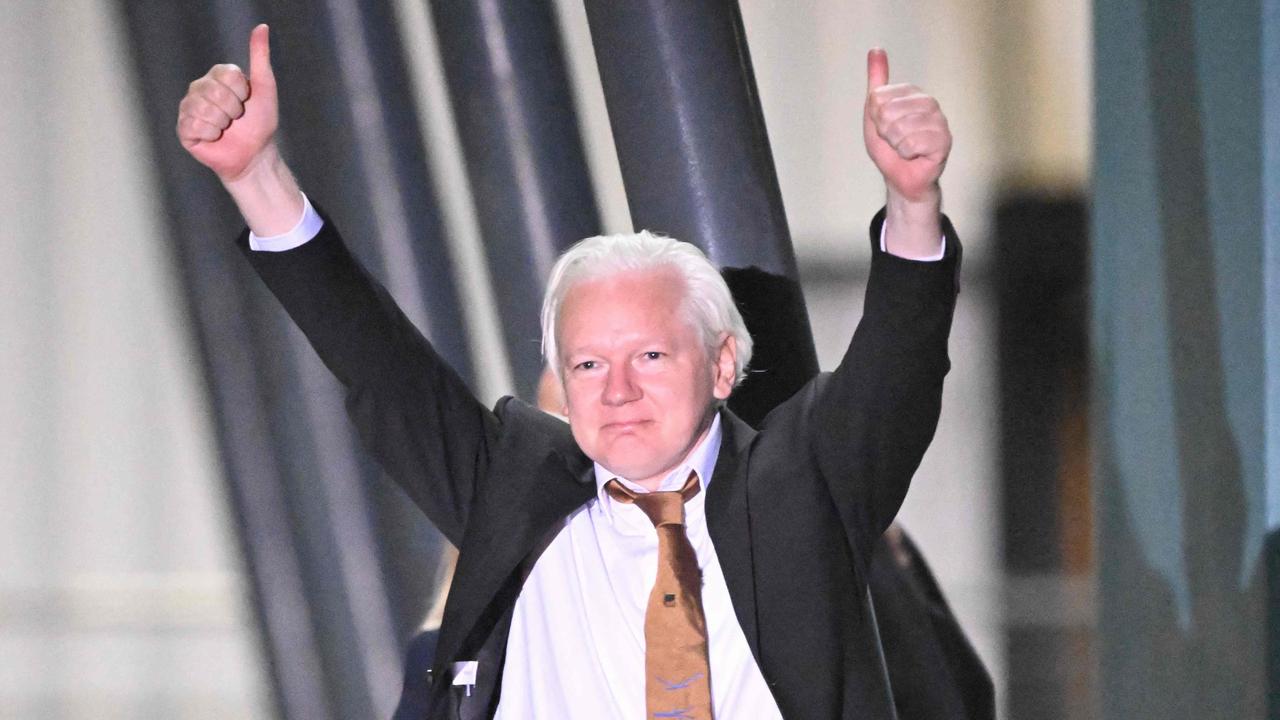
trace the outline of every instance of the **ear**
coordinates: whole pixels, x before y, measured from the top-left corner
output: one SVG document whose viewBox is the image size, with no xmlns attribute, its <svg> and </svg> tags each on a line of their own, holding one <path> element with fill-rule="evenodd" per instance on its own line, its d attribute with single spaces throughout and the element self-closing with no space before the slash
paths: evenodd
<svg viewBox="0 0 1280 720">
<path fill-rule="evenodd" d="M 537 391 L 537 404 L 540 409 L 547 412 L 565 412 L 566 398 L 562 383 L 555 375 L 549 366 L 545 366 L 539 380 Z"/>
<path fill-rule="evenodd" d="M 736 338 L 728 333 L 722 333 L 719 348 L 714 364 L 714 374 L 713 396 L 719 400 L 726 400 L 733 390 L 736 379 L 736 361 L 737 355 Z"/>
</svg>

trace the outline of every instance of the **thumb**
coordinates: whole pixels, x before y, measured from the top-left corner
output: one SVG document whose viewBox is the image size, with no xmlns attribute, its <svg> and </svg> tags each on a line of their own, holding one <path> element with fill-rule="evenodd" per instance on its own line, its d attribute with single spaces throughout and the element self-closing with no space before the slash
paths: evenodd
<svg viewBox="0 0 1280 720">
<path fill-rule="evenodd" d="M 884 49 L 876 47 L 869 50 L 867 56 L 867 89 L 868 93 L 888 83 L 889 77 L 889 69 L 887 53 Z"/>
<path fill-rule="evenodd" d="M 249 78 L 251 86 L 258 86 L 260 83 L 274 85 L 275 81 L 270 58 L 269 29 L 266 24 L 258 24 L 251 33 L 249 44 Z"/>
</svg>

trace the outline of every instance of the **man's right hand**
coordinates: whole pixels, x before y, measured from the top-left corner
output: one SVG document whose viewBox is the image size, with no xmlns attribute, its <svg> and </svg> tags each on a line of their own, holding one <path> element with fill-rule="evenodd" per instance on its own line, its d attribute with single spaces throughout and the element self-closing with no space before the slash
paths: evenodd
<svg viewBox="0 0 1280 720">
<path fill-rule="evenodd" d="M 188 92 L 179 105 L 177 132 L 182 145 L 192 156 L 215 172 L 224 182 L 233 181 L 243 175 L 273 141 L 278 124 L 278 107 L 276 85 L 270 62 L 268 26 L 259 24 L 251 34 L 248 78 L 235 64 L 216 64 L 203 76 L 190 84 Z"/>
<path fill-rule="evenodd" d="M 277 86 L 271 65 L 268 26 L 262 24 L 253 29 L 249 43 L 249 72 L 247 77 L 238 66 L 229 64 L 214 65 L 205 75 L 191 83 L 179 107 L 177 134 L 184 148 L 197 160 L 214 171 L 235 200 L 250 228 L 259 236 L 277 235 L 290 230 L 302 214 L 303 202 L 296 182 L 280 157 L 275 139 L 278 122 Z"/>
</svg>

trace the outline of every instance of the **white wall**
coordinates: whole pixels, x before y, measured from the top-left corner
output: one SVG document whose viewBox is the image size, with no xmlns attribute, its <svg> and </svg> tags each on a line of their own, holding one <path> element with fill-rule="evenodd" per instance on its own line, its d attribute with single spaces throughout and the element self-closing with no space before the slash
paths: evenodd
<svg viewBox="0 0 1280 720">
<path fill-rule="evenodd" d="M 155 180 L 130 77 L 131 66 L 113 4 L 103 0 L 8 2 L 0 18 L 0 87 L 7 88 L 0 114 L 0 386 L 8 389 L 0 408 L 0 683 L 0 718 L 246 718 L 266 715 L 265 677 L 224 501 L 197 361 L 161 226 Z"/>
</svg>

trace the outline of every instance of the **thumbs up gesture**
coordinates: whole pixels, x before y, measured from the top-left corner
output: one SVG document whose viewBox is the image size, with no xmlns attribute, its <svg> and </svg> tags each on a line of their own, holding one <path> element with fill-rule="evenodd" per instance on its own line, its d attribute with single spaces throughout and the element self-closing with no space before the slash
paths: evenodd
<svg viewBox="0 0 1280 720">
<path fill-rule="evenodd" d="M 869 51 L 867 58 L 867 94 L 864 112 L 864 138 L 868 154 L 884 177 L 889 190 L 910 201 L 922 200 L 934 192 L 947 160 L 953 140 L 947 122 L 936 99 L 910 84 L 889 84 L 888 57 L 884 50 L 877 48 Z"/>
<path fill-rule="evenodd" d="M 888 58 L 884 50 L 875 47 L 867 55 L 867 93 L 864 111 L 864 139 L 868 153 L 884 178 L 887 192 L 887 246 L 890 252 L 907 257 L 927 257 L 935 254 L 940 233 L 941 190 L 938 184 L 952 147 L 952 136 L 946 119 L 936 99 L 910 84 L 889 84 Z"/>
<path fill-rule="evenodd" d="M 265 157 L 275 155 L 274 138 L 278 123 L 278 104 L 275 78 L 271 68 L 268 27 L 260 24 L 252 32 L 249 45 L 249 72 L 247 77 L 236 64 L 217 64 L 203 76 L 192 82 L 179 107 L 177 134 L 183 146 L 194 158 L 214 171 L 224 183 L 234 182 Z"/>
<path fill-rule="evenodd" d="M 237 66 L 229 64 L 216 65 L 203 76 L 192 82 L 179 107 L 177 134 L 182 145 L 194 158 L 215 172 L 236 203 L 249 227 L 260 237 L 274 236 L 285 232 L 298 223 L 304 211 L 304 199 L 291 172 L 281 157 L 275 139 L 278 122 L 277 86 L 270 62 L 269 31 L 267 25 L 258 25 L 252 32 L 249 44 L 250 63 L 248 77 Z"/>
</svg>

